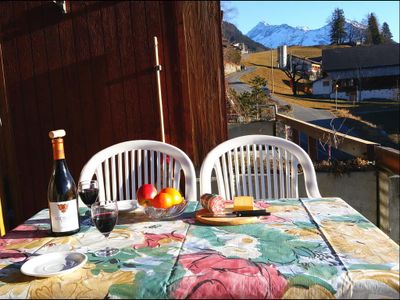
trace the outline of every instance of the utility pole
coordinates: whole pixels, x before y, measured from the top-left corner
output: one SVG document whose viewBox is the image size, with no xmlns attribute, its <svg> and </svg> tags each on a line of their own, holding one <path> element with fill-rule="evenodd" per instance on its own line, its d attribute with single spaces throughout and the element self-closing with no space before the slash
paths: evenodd
<svg viewBox="0 0 400 300">
<path fill-rule="evenodd" d="M 335 100 L 336 112 L 338 108 L 337 107 L 337 93 L 338 85 L 339 84 L 335 83 Z"/>
<path fill-rule="evenodd" d="M 271 72 L 272 88 L 272 94 L 274 94 L 274 83 L 273 68 L 273 50 L 270 50 L 271 56 Z"/>
</svg>

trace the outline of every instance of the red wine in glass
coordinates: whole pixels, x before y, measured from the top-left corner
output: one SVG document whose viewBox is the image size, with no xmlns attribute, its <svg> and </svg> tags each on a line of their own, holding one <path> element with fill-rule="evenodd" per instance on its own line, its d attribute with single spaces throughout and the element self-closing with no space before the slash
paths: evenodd
<svg viewBox="0 0 400 300">
<path fill-rule="evenodd" d="M 83 180 L 78 183 L 78 194 L 81 200 L 89 209 L 85 214 L 86 218 L 86 219 L 83 220 L 82 224 L 91 226 L 92 224 L 91 220 L 90 219 L 90 208 L 93 203 L 98 199 L 99 191 L 99 185 L 97 181 L 98 180 Z"/>
<path fill-rule="evenodd" d="M 114 227 L 117 221 L 117 214 L 114 212 L 106 212 L 95 215 L 93 218 L 93 221 L 97 229 L 106 237 L 110 234 Z"/>
<path fill-rule="evenodd" d="M 85 188 L 79 191 L 79 195 L 82 201 L 89 207 L 97 200 L 99 192 L 98 188 Z"/>
<path fill-rule="evenodd" d="M 90 208 L 93 203 L 97 200 L 99 192 L 99 186 L 97 181 L 95 180 L 87 180 L 83 181 L 78 182 L 78 193 L 82 201 Z"/>
<path fill-rule="evenodd" d="M 116 200 L 105 200 L 107 201 L 99 202 L 97 201 L 90 206 L 91 212 L 92 220 L 98 230 L 104 235 L 107 240 L 109 236 L 117 222 L 118 216 L 118 206 Z M 107 257 L 112 256 L 118 253 L 119 249 L 115 248 L 111 248 L 107 246 L 105 249 L 102 249 L 95 252 L 95 255 L 101 257 Z"/>
</svg>

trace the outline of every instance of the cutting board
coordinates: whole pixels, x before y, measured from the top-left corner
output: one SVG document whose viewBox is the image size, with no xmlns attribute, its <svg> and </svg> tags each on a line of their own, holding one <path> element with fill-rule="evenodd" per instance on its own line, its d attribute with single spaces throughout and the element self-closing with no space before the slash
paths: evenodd
<svg viewBox="0 0 400 300">
<path fill-rule="evenodd" d="M 222 218 L 217 218 L 207 217 L 203 215 L 211 213 L 205 209 L 203 209 L 196 212 L 195 219 L 199 222 L 210 225 L 224 226 L 233 225 L 238 225 L 249 224 L 253 223 L 258 222 L 258 217 L 244 217 Z M 233 210 L 231 209 L 226 209 L 226 212 L 230 212 Z"/>
</svg>

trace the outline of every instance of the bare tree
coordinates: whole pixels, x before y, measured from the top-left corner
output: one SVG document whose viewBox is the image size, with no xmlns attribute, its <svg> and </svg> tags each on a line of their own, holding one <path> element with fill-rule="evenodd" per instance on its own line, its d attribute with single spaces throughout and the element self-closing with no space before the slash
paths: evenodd
<svg viewBox="0 0 400 300">
<path fill-rule="evenodd" d="M 328 156 L 328 161 L 332 161 L 332 147 L 338 149 L 341 144 L 343 143 L 344 139 L 352 129 L 352 128 L 346 131 L 346 132 L 343 136 L 338 134 L 342 129 L 347 118 L 343 118 L 343 120 L 340 125 L 336 129 L 334 123 L 334 121 L 338 118 L 334 117 L 336 118 L 331 119 L 330 124 L 331 129 L 333 132 L 333 134 L 323 134 L 322 138 L 319 139 L 319 143 L 324 151 L 327 152 Z"/>
<path fill-rule="evenodd" d="M 223 12 L 223 19 L 224 21 L 232 23 L 231 21 L 235 19 L 237 17 L 238 13 L 236 7 L 232 6 L 232 1 L 221 1 L 221 8 Z"/>
<path fill-rule="evenodd" d="M 298 88 L 297 90 L 298 82 L 302 79 L 307 79 L 306 66 L 306 61 L 298 58 L 294 58 L 294 56 L 290 55 L 288 55 L 288 64 L 287 68 L 283 69 L 284 73 L 289 77 L 290 83 L 292 89 L 293 95 L 297 95 L 297 94 Z"/>
</svg>

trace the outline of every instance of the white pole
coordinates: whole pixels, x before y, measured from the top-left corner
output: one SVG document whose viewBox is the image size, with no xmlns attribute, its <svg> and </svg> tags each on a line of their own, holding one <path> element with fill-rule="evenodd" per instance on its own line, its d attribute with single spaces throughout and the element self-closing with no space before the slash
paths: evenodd
<svg viewBox="0 0 400 300">
<path fill-rule="evenodd" d="M 274 94 L 274 83 L 273 68 L 273 50 L 271 50 L 271 71 L 272 87 L 272 94 Z"/>
<path fill-rule="evenodd" d="M 164 125 L 163 106 L 162 99 L 161 82 L 160 75 L 161 69 L 161 65 L 159 64 L 158 45 L 158 41 L 156 35 L 154 38 L 155 54 L 156 66 L 157 82 L 157 86 L 159 105 L 160 116 L 161 132 L 162 142 L 166 143 L 165 142 L 165 134 Z"/>
<path fill-rule="evenodd" d="M 336 112 L 337 110 L 337 90 L 338 86 L 339 85 L 335 84 L 335 100 Z"/>
</svg>

